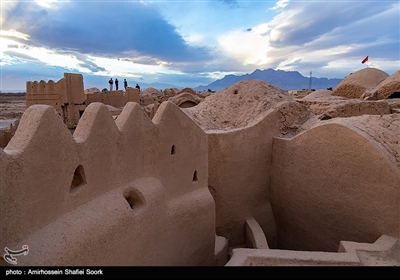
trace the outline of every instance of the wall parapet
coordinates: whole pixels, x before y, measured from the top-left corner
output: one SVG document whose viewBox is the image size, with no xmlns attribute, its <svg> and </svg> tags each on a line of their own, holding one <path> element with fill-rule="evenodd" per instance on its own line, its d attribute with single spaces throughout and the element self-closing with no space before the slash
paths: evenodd
<svg viewBox="0 0 400 280">
<path fill-rule="evenodd" d="M 127 87 L 125 93 L 121 90 L 117 90 L 101 92 L 87 93 L 85 95 L 85 104 L 88 105 L 94 102 L 100 102 L 104 104 L 119 108 L 125 106 L 129 102 L 134 102 L 139 103 L 139 89 L 135 88 Z"/>
<path fill-rule="evenodd" d="M 127 265 L 150 265 L 154 263 L 167 264 L 212 265 L 215 260 L 214 252 L 215 240 L 215 207 L 213 199 L 207 188 L 208 168 L 207 152 L 208 144 L 206 134 L 175 105 L 170 102 L 163 103 L 152 122 L 137 103 L 128 102 L 115 122 L 104 104 L 92 103 L 86 109 L 72 136 L 54 108 L 47 105 L 31 105 L 24 113 L 15 135 L 4 149 L 0 150 L 1 181 L 0 186 L 3 194 L 1 198 L 2 234 L 1 246 L 12 248 L 29 240 L 32 251 L 35 246 L 53 248 L 63 246 L 63 231 L 50 231 L 57 223 L 66 224 L 76 230 L 86 232 L 95 239 L 108 237 L 116 249 L 134 234 L 135 244 L 123 253 Z M 129 219 L 121 215 L 117 230 L 123 232 L 121 241 L 113 240 L 113 230 L 96 237 L 95 225 L 86 228 L 72 222 L 94 215 L 97 210 L 104 216 L 111 215 L 113 198 L 109 209 L 98 209 L 95 202 L 114 194 L 119 196 L 119 201 L 125 201 L 124 207 L 128 209 L 138 203 L 144 204 L 143 212 L 132 213 Z M 167 210 L 164 216 L 155 214 L 159 206 L 148 206 L 150 196 L 159 196 Z M 112 254 L 106 246 L 89 259 L 91 265 L 100 264 L 104 255 Z M 60 252 L 51 252 L 44 250 L 41 254 L 49 254 L 44 259 L 54 258 L 60 261 L 67 259 L 59 256 Z M 172 245 L 176 246 L 168 257 L 159 252 Z M 190 221 L 182 224 L 184 213 L 192 213 Z M 149 194 L 141 188 L 151 188 L 153 184 L 160 185 Z M 154 178 L 155 182 L 147 181 L 137 184 L 138 180 L 146 177 Z M 145 259 L 131 258 L 137 249 Z M 151 251 L 147 252 L 141 246 L 153 242 Z M 77 249 L 68 252 L 76 257 L 84 252 Z M 25 258 L 24 265 L 37 264 L 33 259 Z M 123 229 L 127 224 L 133 223 L 131 233 Z M 172 233 L 164 237 L 163 225 Z M 44 238 L 51 233 L 55 239 L 49 240 Z M 155 230 L 148 226 L 155 223 L 159 225 Z M 186 230 L 194 230 L 193 234 L 185 235 Z M 87 247 L 95 246 L 86 239 Z M 105 224 L 112 229 L 114 224 Z M 70 231 L 71 238 L 76 234 Z M 193 257 L 197 251 L 199 256 Z"/>
<path fill-rule="evenodd" d="M 115 107 L 122 108 L 129 102 L 135 102 L 139 103 L 139 89 L 135 88 L 127 87 L 125 94 L 122 90 L 118 90 L 107 92 L 93 92 L 87 93 L 84 91 L 83 74 L 64 73 L 64 77 L 56 83 L 52 80 L 46 82 L 43 80 L 39 81 L 26 81 L 26 108 L 27 108 L 33 105 L 49 105 L 55 108 L 57 112 L 62 118 L 67 127 L 72 130 L 76 128 L 80 118 L 87 106 L 91 103 L 98 102 Z"/>
<path fill-rule="evenodd" d="M 64 73 L 64 77 L 56 83 L 52 80 L 50 80 L 46 83 L 43 79 L 39 82 L 35 81 L 30 81 L 26 82 L 26 109 L 33 105 L 43 104 L 44 105 L 49 105 L 55 108 L 57 112 L 63 119 L 68 128 L 75 128 L 85 108 L 85 98 L 83 86 L 83 74 Z"/>
</svg>

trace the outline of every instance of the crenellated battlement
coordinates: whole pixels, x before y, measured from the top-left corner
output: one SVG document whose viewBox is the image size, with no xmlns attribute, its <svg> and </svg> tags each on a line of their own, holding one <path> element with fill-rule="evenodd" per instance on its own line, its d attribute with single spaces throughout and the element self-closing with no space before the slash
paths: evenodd
<svg viewBox="0 0 400 280">
<path fill-rule="evenodd" d="M 0 150 L 1 176 L 1 190 L 8 195 L 1 197 L 1 205 L 2 227 L 1 247 L 18 247 L 22 241 L 32 247 L 30 258 L 25 258 L 27 264 L 57 264 L 60 260 L 57 253 L 44 253 L 46 247 L 59 246 L 74 256 L 85 255 L 88 259 L 82 263 L 71 257 L 67 264 L 101 264 L 105 255 L 118 255 L 125 250 L 124 262 L 130 265 L 141 264 L 213 264 L 215 236 L 215 208 L 213 199 L 207 188 L 208 172 L 207 135 L 171 101 L 163 103 L 152 121 L 137 103 L 129 102 L 115 122 L 104 104 L 92 103 L 86 109 L 73 135 L 68 130 L 54 108 L 47 105 L 31 105 L 25 112 L 16 133 L 4 150 Z M 113 244 L 113 249 L 99 248 L 92 238 L 111 238 L 112 233 L 103 230 L 118 227 L 123 239 L 134 237 L 133 243 L 120 242 Z M 74 241 L 82 232 L 88 231 L 89 236 L 81 237 L 84 245 L 98 251 L 97 257 L 83 251 Z M 152 243 L 153 250 L 146 253 L 138 252 L 137 245 Z M 198 228 L 198 233 L 190 237 L 184 234 L 188 225 L 193 228 Z M 175 242 L 174 248 L 168 251 L 168 258 L 160 254 L 160 248 L 170 247 Z M 50 234 L 48 229 L 65 228 Z M 48 256 L 35 259 L 35 254 Z M 134 254 L 140 254 L 142 258 L 133 258 Z M 92 237 L 94 230 L 100 234 Z M 119 264 L 110 258 L 109 262 Z M 163 236 L 168 231 L 169 238 Z M 195 251 L 198 257 L 192 257 Z"/>
<path fill-rule="evenodd" d="M 63 119 L 68 128 L 75 128 L 85 108 L 85 99 L 82 74 L 64 73 L 64 77 L 55 83 L 52 79 L 47 82 L 41 80 L 40 82 L 34 81 L 28 81 L 26 84 L 26 107 L 28 108 L 33 105 L 40 104 L 49 105 L 55 108 L 57 112 Z"/>
<path fill-rule="evenodd" d="M 46 83 L 45 81 L 41 80 L 40 82 L 34 81 L 33 82 L 29 81 L 26 84 L 26 104 L 27 108 L 35 104 L 42 104 L 49 105 L 53 106 L 60 115 L 62 114 L 61 107 L 62 102 L 63 98 L 61 96 L 65 94 L 65 87 L 63 84 L 65 79 L 62 79 L 56 83 L 52 80 L 50 80 Z M 66 100 L 66 96 L 64 99 Z"/>
<path fill-rule="evenodd" d="M 121 90 L 111 91 L 106 93 L 102 92 L 95 92 L 85 93 L 84 88 L 83 78 L 82 74 L 64 73 L 64 77 L 55 83 L 52 79 L 47 82 L 43 80 L 39 81 L 30 81 L 26 82 L 26 109 L 33 105 L 39 105 L 39 104 L 52 106 L 62 118 L 67 127 L 72 130 L 75 129 L 84 111 L 89 104 L 94 102 L 98 102 L 115 107 L 123 108 L 128 102 L 135 102 L 139 103 L 139 89 L 128 87 L 125 93 Z"/>
</svg>

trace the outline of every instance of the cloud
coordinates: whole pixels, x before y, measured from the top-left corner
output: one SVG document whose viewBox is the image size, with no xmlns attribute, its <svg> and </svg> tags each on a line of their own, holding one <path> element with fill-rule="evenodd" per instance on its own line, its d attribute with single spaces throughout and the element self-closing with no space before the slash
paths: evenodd
<svg viewBox="0 0 400 280">
<path fill-rule="evenodd" d="M 260 65 L 268 62 L 267 50 L 268 52 L 268 38 L 260 35 L 265 32 L 265 26 L 261 25 L 256 27 L 251 30 L 238 30 L 225 34 L 222 36 L 218 37 L 218 41 L 223 51 L 230 56 L 240 61 L 244 64 Z"/>
<path fill-rule="evenodd" d="M 57 4 L 57 0 L 35 0 L 36 4 L 37 4 L 42 7 L 49 8 L 54 8 Z"/>
<path fill-rule="evenodd" d="M 276 68 L 284 70 L 295 70 L 307 72 L 311 69 L 321 69 L 321 71 L 331 70 L 331 78 L 335 73 L 344 74 L 340 67 L 332 68 L 332 61 L 352 61 L 353 65 L 359 67 L 358 60 L 368 54 L 373 54 L 376 61 L 399 60 L 399 25 L 399 5 L 392 2 L 372 3 L 345 1 L 317 1 L 313 2 L 295 1 L 279 1 L 274 8 L 278 13 L 271 21 L 249 28 L 245 31 L 241 30 L 234 30 L 218 37 L 218 42 L 223 53 L 239 62 L 237 70 L 244 69 L 243 65 L 261 68 Z M 351 63 L 343 62 L 349 68 Z"/>
<path fill-rule="evenodd" d="M 269 9 L 271 10 L 278 10 L 284 8 L 289 2 L 289 0 L 278 0 L 280 1 L 276 2 L 274 6 Z"/>
<path fill-rule="evenodd" d="M 47 80 L 51 79 L 57 81 L 62 78 L 65 72 L 75 72 L 62 67 L 56 66 L 49 66 L 45 64 L 35 61 L 27 62 L 2 66 L 2 71 L 7 74 L 2 75 L 1 81 L 5 83 L 6 76 L 17 76 L 21 77 L 24 81 L 24 83 L 15 89 L 21 90 L 19 89 L 25 89 L 25 81 L 32 81 Z M 6 88 L 3 84 L 3 88 L 9 89 L 13 88 Z"/>
<path fill-rule="evenodd" d="M 290 69 L 310 67 L 323 68 L 327 66 L 329 62 L 339 57 L 344 58 L 356 59 L 368 52 L 372 53 L 388 49 L 388 53 L 381 56 L 390 56 L 399 49 L 392 46 L 400 41 L 393 31 L 398 29 L 396 21 L 391 21 L 387 19 L 398 17 L 398 6 L 391 3 L 384 3 L 384 5 L 375 5 L 372 10 L 365 11 L 366 5 L 360 2 L 353 3 L 339 2 L 316 2 L 308 3 L 300 2 L 278 1 L 273 9 L 278 11 L 277 15 L 270 21 L 242 30 L 237 29 L 226 33 L 218 37 L 218 41 L 221 53 L 241 63 L 244 70 L 243 66 L 250 65 L 254 68 L 279 68 Z M 369 25 L 368 32 L 364 29 Z M 389 37 L 385 40 L 384 35 Z"/>
<path fill-rule="evenodd" d="M 0 34 L 2 39 L 6 39 L 15 41 L 20 42 L 27 42 L 29 39 L 29 35 L 24 33 L 19 32 L 14 29 L 9 29 L 11 30 L 0 30 Z"/>
<path fill-rule="evenodd" d="M 88 55 L 73 51 L 58 51 L 57 54 L 58 55 L 62 57 L 68 57 L 70 61 L 74 61 L 76 65 L 78 65 L 83 68 L 85 68 L 91 72 L 107 71 L 106 70 L 105 68 L 98 65 L 94 62 L 93 58 Z"/>
<path fill-rule="evenodd" d="M 170 83 L 180 83 L 185 86 L 194 86 L 222 78 L 226 73 L 239 75 L 267 68 L 298 71 L 306 76 L 311 69 L 316 76 L 341 77 L 360 68 L 360 59 L 370 54 L 370 66 L 376 66 L 389 73 L 398 70 L 399 56 L 399 3 L 395 1 L 355 1 L 351 0 L 333 1 L 318 0 L 304 1 L 289 0 L 265 1 L 104 1 L 90 0 L 72 1 L 23 1 L 2 2 L 2 39 L 1 44 L 3 55 L 1 63 L 3 75 L 15 74 L 19 71 L 42 77 L 46 75 L 58 79 L 62 77 L 64 72 L 82 72 L 85 76 L 85 82 L 102 84 L 108 76 L 125 77 L 145 83 L 157 82 Z"/>
<path fill-rule="evenodd" d="M 316 29 L 318 32 L 314 34 L 305 32 L 301 33 L 304 37 L 302 43 L 294 44 L 297 39 L 286 41 L 283 38 L 278 46 L 273 41 L 269 43 L 274 47 L 275 51 L 274 55 L 280 57 L 287 55 L 287 51 L 290 46 L 291 52 L 303 57 L 303 62 L 310 60 L 319 60 L 322 66 L 330 61 L 337 59 L 352 59 L 357 60 L 369 53 L 374 54 L 379 60 L 392 59 L 398 59 L 399 52 L 395 45 L 399 43 L 398 23 L 399 11 L 399 6 L 392 3 L 382 3 L 378 8 L 372 9 L 366 5 L 357 2 L 355 5 L 347 9 L 338 9 L 342 11 L 340 20 L 336 20 L 336 24 L 332 27 L 328 28 L 325 26 L 331 26 L 331 19 L 321 20 L 318 15 L 315 20 L 310 16 L 315 23 Z M 335 6 L 330 2 L 332 11 L 344 6 L 339 3 Z M 285 38 L 298 38 L 301 36 L 291 34 Z M 306 8 L 302 13 L 303 17 L 310 8 Z M 325 11 L 318 4 L 315 9 L 320 8 L 321 12 Z M 356 10 L 362 10 L 356 17 Z M 373 12 L 362 12 L 365 10 L 373 10 Z M 347 10 L 350 14 L 345 14 Z M 292 32 L 296 33 L 297 29 Z M 352 21 L 347 19 L 352 18 Z"/>
<path fill-rule="evenodd" d="M 27 54 L 22 53 L 15 51 L 4 51 L 3 53 L 10 56 L 14 58 L 21 58 L 25 60 L 35 61 L 39 61 L 38 59 L 34 57 Z M 12 47 L 18 49 L 18 46 Z"/>
<path fill-rule="evenodd" d="M 281 13 L 268 24 L 271 29 L 269 33 L 271 47 L 283 47 L 296 45 L 299 46 L 315 40 L 327 33 L 334 31 L 337 28 L 342 28 L 355 23 L 361 20 L 368 19 L 389 9 L 394 4 L 389 2 L 379 2 L 357 1 L 358 2 L 351 1 L 351 5 L 349 5 L 350 1 L 322 1 L 309 3 L 301 1 L 290 2 L 283 8 Z M 371 5 L 375 5 L 372 10 Z"/>
<path fill-rule="evenodd" d="M 28 2 L 20 3 L 12 9 L 12 14 L 4 24 L 3 29 L 14 27 L 29 34 L 32 42 L 44 47 L 54 49 L 68 49 L 87 54 L 102 56 L 120 57 L 124 52 L 135 51 L 142 56 L 150 56 L 165 61 L 203 61 L 210 58 L 208 50 L 203 47 L 195 47 L 188 45 L 176 31 L 174 27 L 164 20 L 154 5 L 143 5 L 137 2 L 101 2 L 101 6 L 96 2 L 78 2 L 65 2 L 61 9 L 44 9 L 34 3 Z"/>
</svg>

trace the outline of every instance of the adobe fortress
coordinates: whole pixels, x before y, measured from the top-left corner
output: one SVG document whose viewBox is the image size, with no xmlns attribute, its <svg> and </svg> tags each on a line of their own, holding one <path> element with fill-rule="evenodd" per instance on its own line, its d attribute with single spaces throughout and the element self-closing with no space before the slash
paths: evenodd
<svg viewBox="0 0 400 280">
<path fill-rule="evenodd" d="M 29 254 L 16 256 L 17 263 L 11 265 L 2 254 L 1 265 L 145 266 L 240 266 L 311 265 L 400 266 L 400 70 L 391 76 L 378 69 L 366 68 L 346 77 L 334 90 L 320 90 L 299 97 L 260 80 L 243 81 L 214 93 L 197 93 L 191 89 L 180 91 L 173 89 L 139 91 L 133 88 L 122 91 L 101 92 L 95 89 L 84 90 L 82 75 L 66 73 L 59 82 L 27 82 L 26 109 L 13 136 L 4 149 L 0 149 L 1 233 L 0 247 L 18 251 L 28 244 Z"/>
</svg>

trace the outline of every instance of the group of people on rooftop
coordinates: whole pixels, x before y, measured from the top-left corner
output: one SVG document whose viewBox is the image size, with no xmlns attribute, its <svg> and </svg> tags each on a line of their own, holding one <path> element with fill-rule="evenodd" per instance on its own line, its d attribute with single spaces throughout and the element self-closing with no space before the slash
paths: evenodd
<svg viewBox="0 0 400 280">
<path fill-rule="evenodd" d="M 110 91 L 114 90 L 113 89 L 113 86 L 115 82 L 116 90 L 118 90 L 119 82 L 117 78 L 116 77 L 114 82 L 112 77 L 111 79 L 110 77 L 109 83 L 110 87 Z M 124 81 L 124 89 L 126 90 L 128 86 L 128 84 L 125 78 Z M 140 90 L 140 86 L 137 84 L 136 83 L 136 88 Z"/>
</svg>

